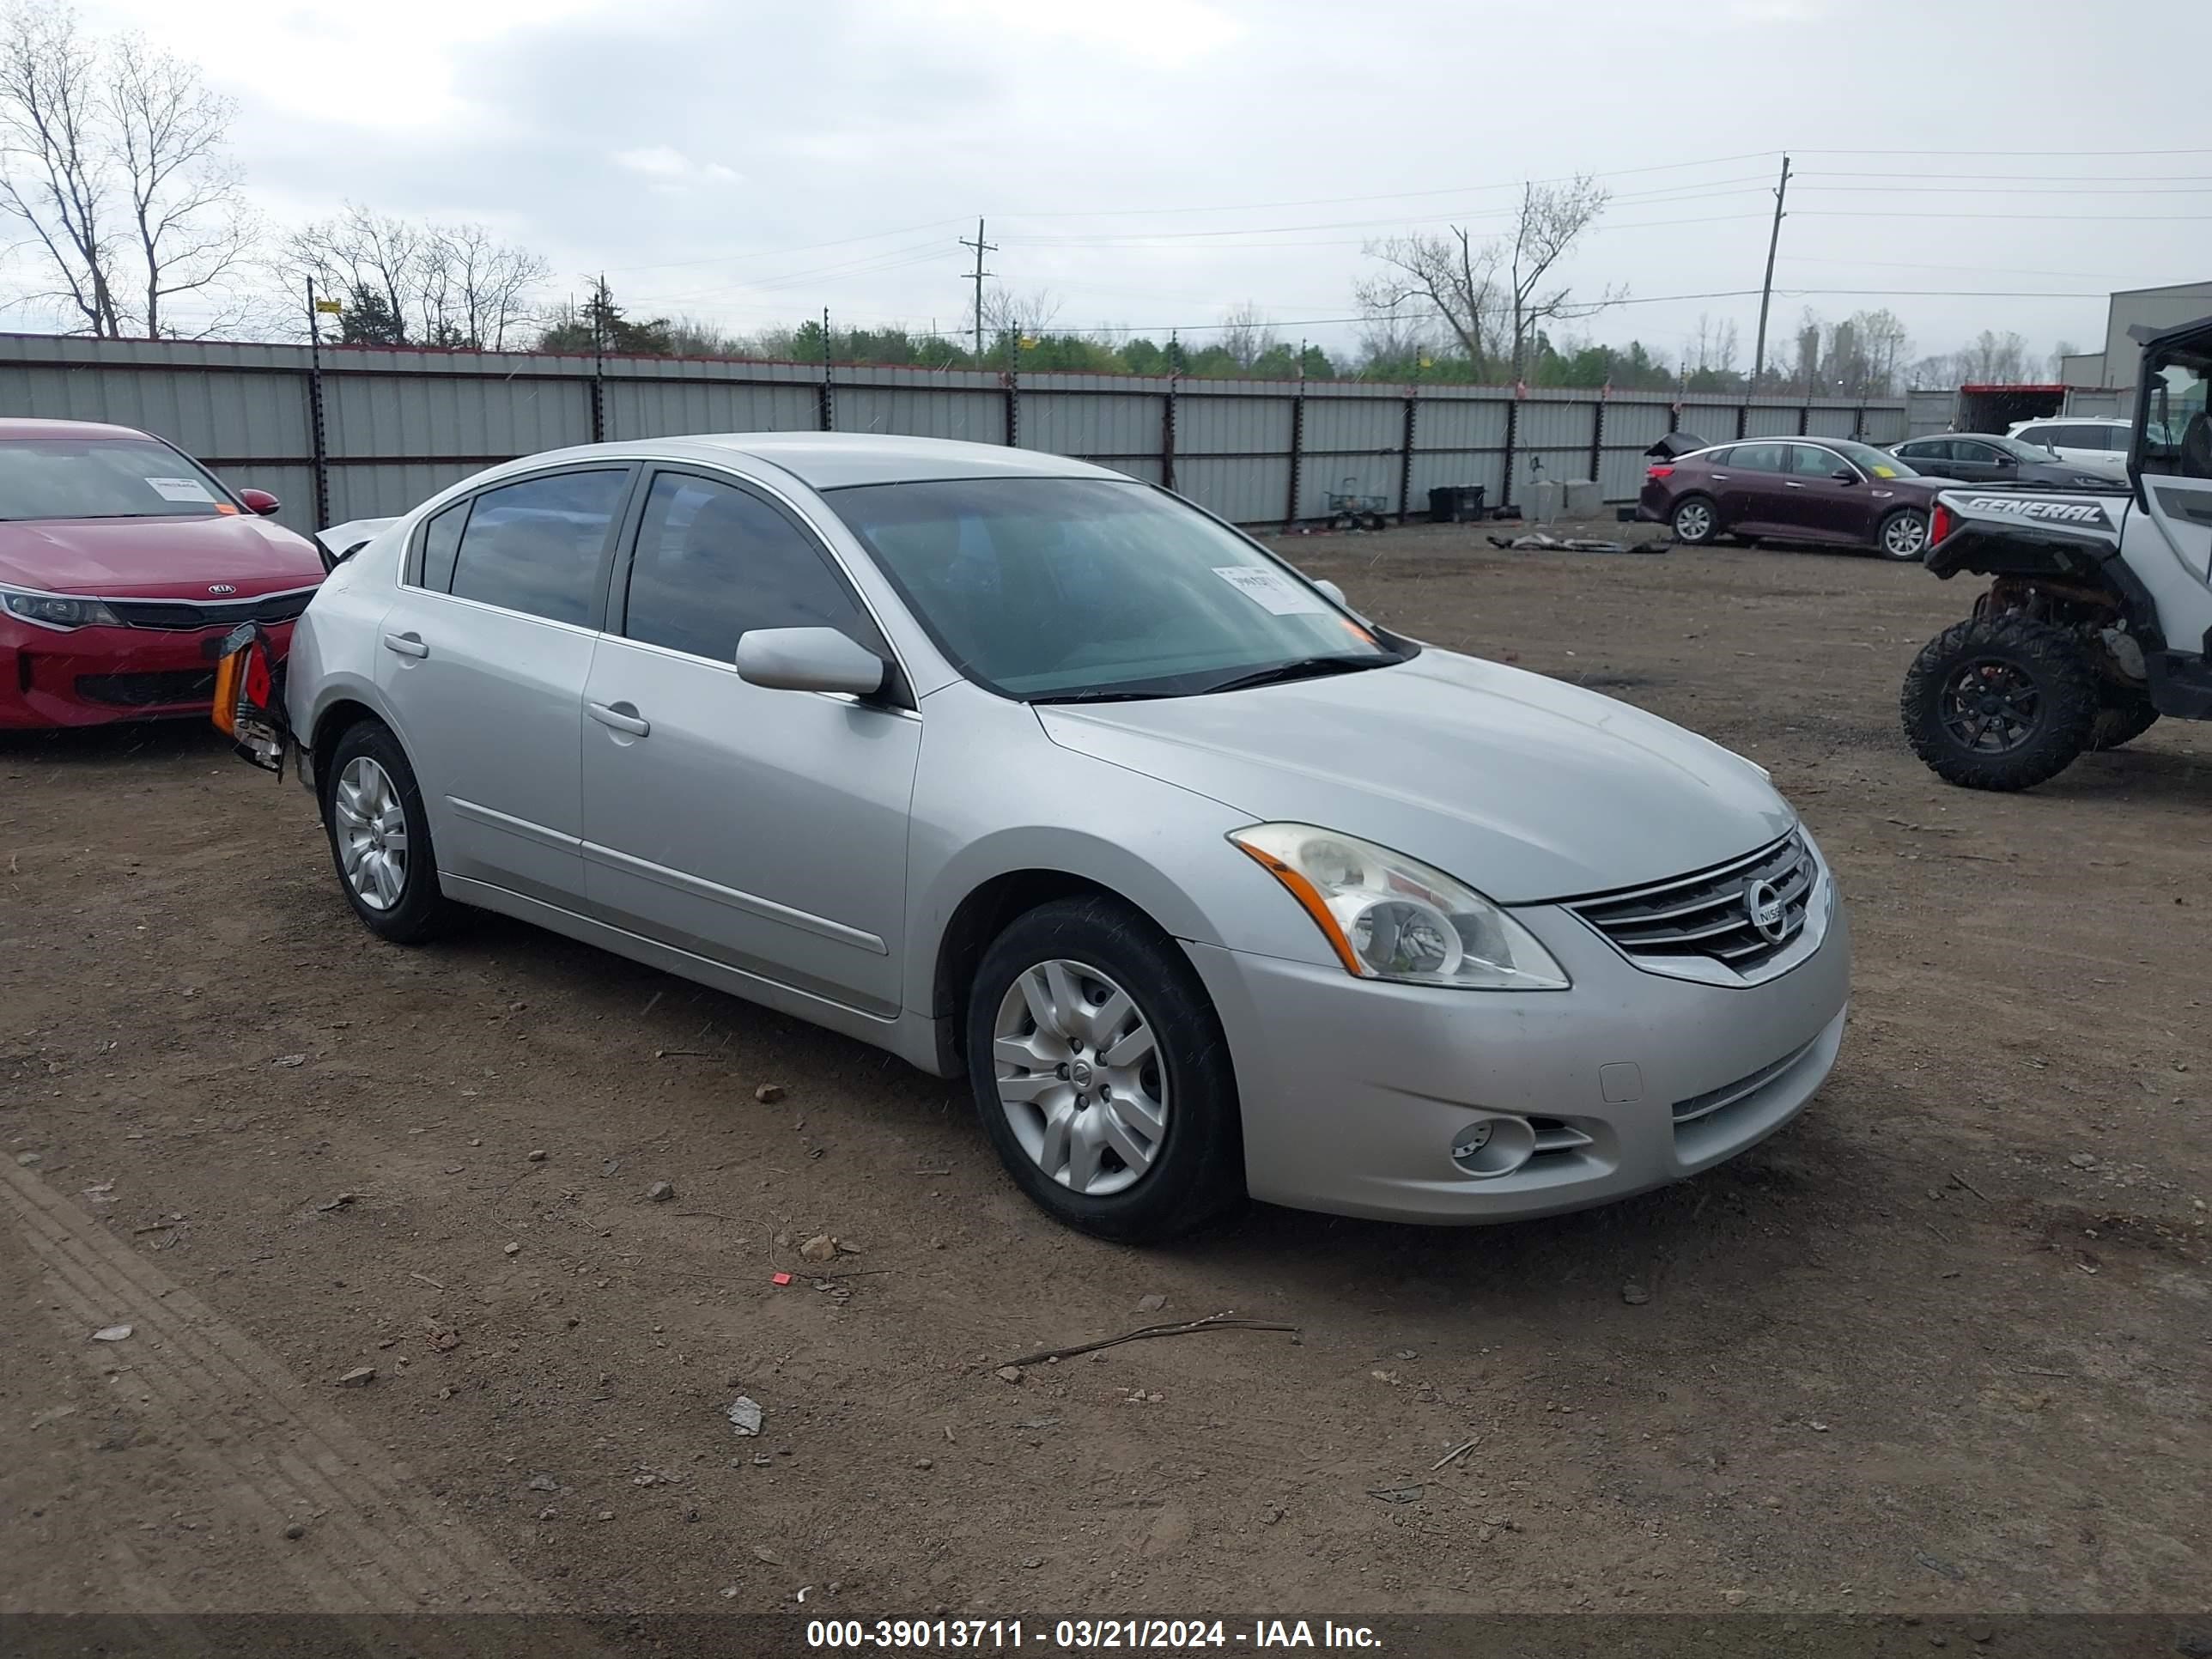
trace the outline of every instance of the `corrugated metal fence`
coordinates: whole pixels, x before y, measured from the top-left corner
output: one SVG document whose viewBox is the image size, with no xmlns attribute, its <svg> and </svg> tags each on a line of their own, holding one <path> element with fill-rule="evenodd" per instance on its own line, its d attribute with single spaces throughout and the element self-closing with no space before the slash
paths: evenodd
<svg viewBox="0 0 2212 1659">
<path fill-rule="evenodd" d="M 1382 496 L 1392 514 L 1424 514 L 1431 488 L 1481 484 L 1492 503 L 1524 498 L 1534 478 L 1595 478 L 1607 501 L 1630 501 L 1643 482 L 1644 447 L 1673 429 L 1711 440 L 1802 434 L 1891 442 L 1908 435 L 1905 403 L 1538 391 L 1518 398 L 1505 388 L 951 371 L 704 360 L 537 355 L 292 346 L 0 336 L 0 414 L 109 421 L 157 433 L 200 458 L 234 483 L 270 489 L 287 503 L 280 519 L 299 528 L 404 512 L 443 486 L 493 463 L 569 444 L 695 433 L 811 428 L 964 439 L 1073 455 L 1168 485 L 1232 521 L 1255 525 L 1324 517 L 1330 493 Z"/>
</svg>

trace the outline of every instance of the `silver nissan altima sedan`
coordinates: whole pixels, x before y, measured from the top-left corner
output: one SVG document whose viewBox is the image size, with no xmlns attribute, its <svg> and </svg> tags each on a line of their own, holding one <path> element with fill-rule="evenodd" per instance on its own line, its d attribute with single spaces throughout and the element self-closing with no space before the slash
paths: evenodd
<svg viewBox="0 0 2212 1659">
<path fill-rule="evenodd" d="M 1746 1149 L 1802 1109 L 1837 1059 L 1849 987 L 1847 921 L 1820 850 L 1758 766 L 1608 696 L 1426 645 L 1373 623 L 1245 535 L 1165 491 L 1092 465 L 1014 449 L 914 439 L 776 433 L 656 440 L 548 453 L 482 472 L 381 530 L 337 567 L 295 628 L 280 712 L 324 813 L 343 890 L 364 925 L 394 943 L 426 941 L 462 906 L 498 910 L 879 1045 L 930 1073 L 969 1079 L 985 1133 L 1023 1190 L 1070 1225 L 1133 1242 L 1184 1231 L 1244 1196 L 1322 1211 L 1420 1222 L 1488 1222 L 1588 1206 L 1687 1176 Z"/>
</svg>

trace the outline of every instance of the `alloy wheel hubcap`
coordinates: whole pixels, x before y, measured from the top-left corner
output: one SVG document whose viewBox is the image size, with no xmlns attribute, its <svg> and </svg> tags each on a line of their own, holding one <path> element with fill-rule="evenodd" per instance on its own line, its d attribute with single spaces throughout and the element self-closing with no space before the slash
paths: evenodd
<svg viewBox="0 0 2212 1659">
<path fill-rule="evenodd" d="M 1917 555 L 1921 551 L 1925 538 L 1925 527 L 1918 520 L 1908 517 L 1899 519 L 1892 523 L 1886 539 L 1888 551 L 1900 557 Z"/>
<path fill-rule="evenodd" d="M 1710 528 L 1710 514 L 1701 506 L 1692 505 L 1683 508 L 1676 514 L 1675 526 L 1678 535 L 1686 541 L 1702 539 Z"/>
<path fill-rule="evenodd" d="M 1944 690 L 1939 717 L 1948 734 L 1964 749 L 1984 755 L 2004 754 L 2022 746 L 2036 731 L 2042 712 L 2042 695 L 2032 678 L 2012 663 L 1981 659 L 1966 665 L 1952 677 Z"/>
<path fill-rule="evenodd" d="M 1035 965 L 1016 976 L 1002 1000 L 994 1027 L 994 1066 L 998 1097 L 1017 1140 L 1037 1166 L 1056 1182 L 1086 1196 L 1103 1197 L 1126 1190 L 1148 1173 L 1164 1141 L 1170 1103 L 1157 1038 L 1141 1009 L 1124 989 L 1094 967 L 1057 958 Z"/>
<path fill-rule="evenodd" d="M 390 775 L 374 759 L 361 755 L 348 763 L 340 775 L 333 803 L 342 870 L 353 893 L 367 908 L 386 911 L 398 902 L 405 886 L 408 838 L 404 811 Z"/>
</svg>

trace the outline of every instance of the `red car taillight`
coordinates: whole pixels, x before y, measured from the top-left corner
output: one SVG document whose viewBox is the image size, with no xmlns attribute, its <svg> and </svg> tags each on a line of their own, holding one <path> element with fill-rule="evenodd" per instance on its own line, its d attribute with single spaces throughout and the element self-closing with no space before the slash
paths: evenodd
<svg viewBox="0 0 2212 1659">
<path fill-rule="evenodd" d="M 1673 465 L 1665 464 L 1653 464 L 1647 468 L 1647 477 L 1653 480 L 1662 479 L 1670 476 L 1674 469 Z"/>
<path fill-rule="evenodd" d="M 1929 545 L 1932 546 L 1946 538 L 1955 527 L 1955 519 L 1948 507 L 1939 501 L 1935 506 L 1931 514 L 1929 533 Z"/>
</svg>

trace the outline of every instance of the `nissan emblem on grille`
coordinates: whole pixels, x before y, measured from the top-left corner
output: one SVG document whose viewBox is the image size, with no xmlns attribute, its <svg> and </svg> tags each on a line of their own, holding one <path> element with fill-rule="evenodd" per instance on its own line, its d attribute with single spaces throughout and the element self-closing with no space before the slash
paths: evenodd
<svg viewBox="0 0 2212 1659">
<path fill-rule="evenodd" d="M 1744 902 L 1753 925 L 1767 940 L 1779 944 L 1788 933 L 1786 907 L 1777 889 L 1770 883 L 1761 878 L 1747 882 L 1744 890 Z"/>
<path fill-rule="evenodd" d="M 227 596 L 235 593 L 237 590 L 234 585 L 226 583 L 215 583 L 209 586 L 208 592 L 213 596 Z"/>
</svg>

